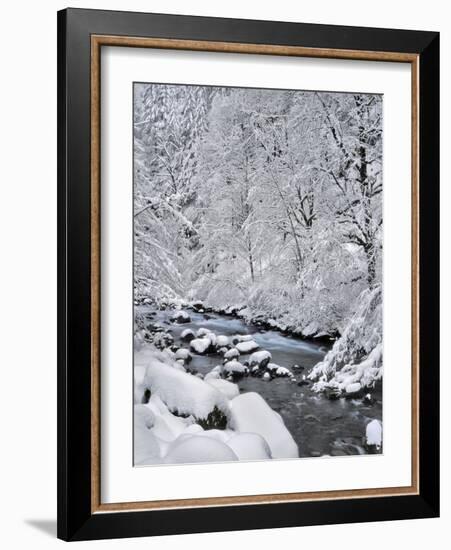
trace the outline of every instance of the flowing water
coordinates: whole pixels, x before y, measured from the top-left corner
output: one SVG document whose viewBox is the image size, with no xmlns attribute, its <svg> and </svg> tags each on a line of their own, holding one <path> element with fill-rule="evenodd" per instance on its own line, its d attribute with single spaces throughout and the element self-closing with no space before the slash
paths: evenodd
<svg viewBox="0 0 451 550">
<path fill-rule="evenodd" d="M 171 333 L 179 347 L 189 347 L 180 341 L 181 332 L 189 327 L 195 332 L 203 326 L 218 335 L 251 334 L 262 350 L 269 350 L 272 355 L 272 362 L 290 369 L 294 373 L 297 383 L 288 378 L 276 378 L 270 381 L 249 376 L 237 382 L 241 392 L 255 391 L 259 393 L 273 409 L 280 413 L 288 429 L 298 445 L 300 457 L 332 455 L 331 456 L 362 454 L 366 452 L 362 444 L 366 426 L 373 419 L 382 420 L 382 397 L 380 389 L 372 393 L 372 404 L 364 404 L 361 399 L 342 399 L 332 400 L 313 392 L 310 385 L 299 387 L 297 382 L 302 381 L 302 374 L 307 375 L 311 368 L 323 358 L 329 347 L 275 331 L 263 329 L 235 317 L 212 313 L 204 314 L 190 311 L 191 322 L 177 325 L 169 320 L 173 310 L 156 311 L 146 306 L 137 306 L 139 312 L 148 315 L 149 321 L 160 325 Z M 222 364 L 222 357 L 216 354 L 203 356 L 193 354 L 193 359 L 189 366 L 204 375 L 217 365 Z M 242 362 L 248 358 L 246 354 L 238 358 Z M 301 369 L 293 369 L 293 365 L 299 365 Z"/>
</svg>

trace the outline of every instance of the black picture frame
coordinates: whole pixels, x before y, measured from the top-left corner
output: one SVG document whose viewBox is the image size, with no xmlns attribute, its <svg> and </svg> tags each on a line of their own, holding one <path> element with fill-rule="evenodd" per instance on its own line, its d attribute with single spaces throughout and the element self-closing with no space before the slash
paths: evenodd
<svg viewBox="0 0 451 550">
<path fill-rule="evenodd" d="M 324 524 L 438 517 L 439 513 L 439 33 L 430 32 L 306 24 L 77 9 L 58 11 L 58 537 L 65 540 L 80 540 L 268 528 Z M 293 46 L 349 51 L 396 52 L 418 55 L 419 65 L 418 97 L 419 101 L 418 137 L 419 141 L 419 384 L 419 492 L 413 495 L 206 507 L 92 513 L 92 459 L 91 422 L 91 362 L 92 344 L 91 311 L 91 95 L 91 35 L 104 35 Z"/>
</svg>

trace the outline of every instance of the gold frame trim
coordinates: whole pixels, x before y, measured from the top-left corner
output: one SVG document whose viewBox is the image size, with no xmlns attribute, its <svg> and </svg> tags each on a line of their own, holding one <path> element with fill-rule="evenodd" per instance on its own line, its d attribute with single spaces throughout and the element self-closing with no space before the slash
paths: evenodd
<svg viewBox="0 0 451 550">
<path fill-rule="evenodd" d="M 415 54 L 318 48 L 221 42 L 101 35 L 91 35 L 91 42 L 91 339 L 91 513 L 100 513 L 139 510 L 159 510 L 175 508 L 192 508 L 233 505 L 242 505 L 295 502 L 409 495 L 419 495 L 419 195 L 419 56 Z M 237 53 L 340 59 L 411 63 L 412 79 L 412 113 L 411 117 L 412 129 L 411 145 L 412 155 L 412 189 L 411 194 L 412 206 L 412 265 L 411 269 L 412 281 L 412 439 L 412 478 L 410 486 L 367 489 L 236 496 L 137 502 L 101 503 L 100 480 L 100 184 L 100 51 L 102 46 L 112 46 Z"/>
</svg>

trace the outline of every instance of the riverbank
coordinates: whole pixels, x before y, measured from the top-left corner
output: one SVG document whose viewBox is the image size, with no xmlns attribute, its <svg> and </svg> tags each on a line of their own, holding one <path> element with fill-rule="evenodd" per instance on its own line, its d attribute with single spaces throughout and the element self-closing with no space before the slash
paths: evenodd
<svg viewBox="0 0 451 550">
<path fill-rule="evenodd" d="M 324 357 L 329 349 L 322 344 L 302 339 L 295 335 L 283 334 L 280 330 L 264 328 L 260 325 L 249 324 L 232 312 L 221 314 L 198 307 L 181 309 L 169 308 L 160 310 L 149 304 L 142 304 L 135 307 L 137 318 L 146 319 L 158 343 L 170 354 L 179 355 L 190 354 L 191 360 L 186 365 L 179 359 L 178 364 L 193 376 L 203 379 L 216 368 L 219 372 L 219 380 L 237 385 L 240 394 L 255 393 L 261 396 L 270 408 L 282 417 L 284 425 L 296 443 L 301 457 L 324 456 L 337 456 L 351 454 L 363 454 L 369 452 L 365 447 L 366 426 L 373 420 L 382 421 L 382 396 L 375 392 L 370 403 L 362 399 L 342 399 L 331 400 L 314 391 L 306 376 Z M 289 370 L 292 376 L 279 377 L 270 375 L 265 378 L 265 368 L 256 377 L 248 373 L 236 380 L 231 380 L 221 372 L 224 360 L 223 351 L 211 349 L 206 353 L 197 353 L 181 335 L 191 330 L 195 337 L 202 328 L 208 333 L 229 338 L 229 348 L 235 348 L 231 341 L 234 336 L 250 337 L 258 346 L 258 350 L 270 352 L 272 363 Z M 243 353 L 237 358 L 240 364 L 249 368 L 250 353 Z M 154 344 L 143 337 L 143 345 Z M 177 318 L 177 313 L 182 311 L 188 315 Z"/>
</svg>

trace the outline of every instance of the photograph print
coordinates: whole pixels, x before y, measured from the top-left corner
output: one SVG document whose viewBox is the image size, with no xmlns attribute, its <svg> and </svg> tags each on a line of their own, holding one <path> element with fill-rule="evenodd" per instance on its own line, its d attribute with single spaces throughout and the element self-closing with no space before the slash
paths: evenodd
<svg viewBox="0 0 451 550">
<path fill-rule="evenodd" d="M 153 83 L 133 83 L 134 320 L 134 466 L 332 457 L 383 453 L 382 416 L 383 358 L 382 306 L 383 210 L 383 96 L 378 94 L 223 87 Z"/>
</svg>

